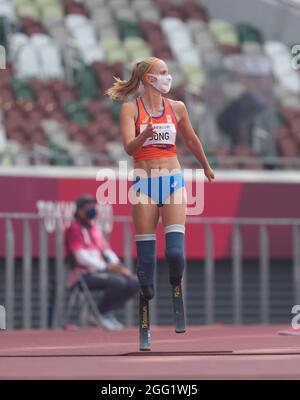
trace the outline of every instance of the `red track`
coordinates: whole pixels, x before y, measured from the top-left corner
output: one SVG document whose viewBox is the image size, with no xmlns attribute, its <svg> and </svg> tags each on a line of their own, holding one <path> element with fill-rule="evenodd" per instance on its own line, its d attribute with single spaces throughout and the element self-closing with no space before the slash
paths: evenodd
<svg viewBox="0 0 300 400">
<path fill-rule="evenodd" d="M 138 331 L 136 327 L 116 332 L 110 332 L 95 328 L 83 329 L 76 331 L 65 331 L 61 330 L 0 332 L 0 379 L 199 379 L 300 379 L 300 336 L 282 336 L 277 333 L 283 326 L 237 326 L 212 325 L 199 327 L 191 326 L 185 334 L 175 334 L 173 327 L 152 327 L 152 352 L 142 353 L 138 351 Z"/>
</svg>

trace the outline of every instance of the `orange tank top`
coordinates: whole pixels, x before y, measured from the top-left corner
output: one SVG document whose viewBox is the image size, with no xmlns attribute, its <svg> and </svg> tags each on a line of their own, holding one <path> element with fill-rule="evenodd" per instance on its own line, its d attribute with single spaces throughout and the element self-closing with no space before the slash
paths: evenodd
<svg viewBox="0 0 300 400">
<path fill-rule="evenodd" d="M 137 97 L 136 102 L 138 112 L 138 116 L 135 125 L 135 136 L 139 135 L 147 126 L 151 118 L 155 133 L 152 138 L 148 138 L 143 145 L 133 156 L 134 160 L 142 160 L 157 159 L 176 155 L 176 143 L 175 145 L 177 130 L 177 121 L 172 107 L 167 99 L 163 97 L 163 103 L 164 109 L 162 115 L 152 118 L 146 109 L 142 97 Z"/>
</svg>

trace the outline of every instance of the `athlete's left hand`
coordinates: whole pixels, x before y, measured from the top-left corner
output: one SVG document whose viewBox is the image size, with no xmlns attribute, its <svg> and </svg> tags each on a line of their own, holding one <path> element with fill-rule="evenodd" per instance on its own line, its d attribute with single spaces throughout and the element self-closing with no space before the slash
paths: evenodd
<svg viewBox="0 0 300 400">
<path fill-rule="evenodd" d="M 204 173 L 207 178 L 208 178 L 209 182 L 210 182 L 214 179 L 215 179 L 214 171 L 209 167 L 205 169 L 204 168 Z"/>
</svg>

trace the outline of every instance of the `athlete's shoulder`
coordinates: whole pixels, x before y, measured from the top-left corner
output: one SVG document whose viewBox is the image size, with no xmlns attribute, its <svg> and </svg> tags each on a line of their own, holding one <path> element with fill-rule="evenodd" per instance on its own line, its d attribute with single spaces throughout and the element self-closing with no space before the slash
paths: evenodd
<svg viewBox="0 0 300 400">
<path fill-rule="evenodd" d="M 177 100 L 169 99 L 167 99 L 170 104 L 172 107 L 173 108 L 180 111 L 181 110 L 187 109 L 186 108 L 185 103 L 181 101 Z"/>
<path fill-rule="evenodd" d="M 185 113 L 186 115 L 187 109 L 184 102 L 177 100 L 167 99 L 173 109 L 175 113 L 179 118 L 177 119 L 180 119 Z"/>
<path fill-rule="evenodd" d="M 121 105 L 121 110 L 125 110 L 127 111 L 134 110 L 136 105 L 135 99 L 134 101 L 124 101 Z"/>
<path fill-rule="evenodd" d="M 136 101 L 137 100 L 134 100 L 130 101 L 124 101 L 121 105 L 121 110 L 120 108 L 121 114 L 124 114 L 135 117 L 137 112 Z"/>
</svg>

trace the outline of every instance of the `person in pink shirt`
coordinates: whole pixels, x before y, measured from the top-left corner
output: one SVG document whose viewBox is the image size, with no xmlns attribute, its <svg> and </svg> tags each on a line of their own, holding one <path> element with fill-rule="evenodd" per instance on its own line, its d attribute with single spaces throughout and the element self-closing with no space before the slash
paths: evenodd
<svg viewBox="0 0 300 400">
<path fill-rule="evenodd" d="M 123 325 L 115 318 L 114 313 L 117 309 L 123 307 L 126 301 L 135 296 L 139 289 L 139 285 L 137 277 L 127 268 L 120 262 L 119 258 L 111 248 L 109 244 L 105 239 L 100 228 L 95 222 L 97 216 L 96 199 L 92 196 L 87 194 L 78 198 L 76 202 L 76 210 L 74 216 L 74 220 L 65 232 L 65 245 L 66 255 L 72 267 L 69 272 L 68 283 L 69 288 L 76 285 L 78 281 L 78 272 L 79 270 L 88 287 L 93 290 L 95 289 L 104 290 L 104 295 L 99 306 L 99 311 L 101 315 L 101 323 L 104 328 L 113 330 L 123 328 Z"/>
</svg>

